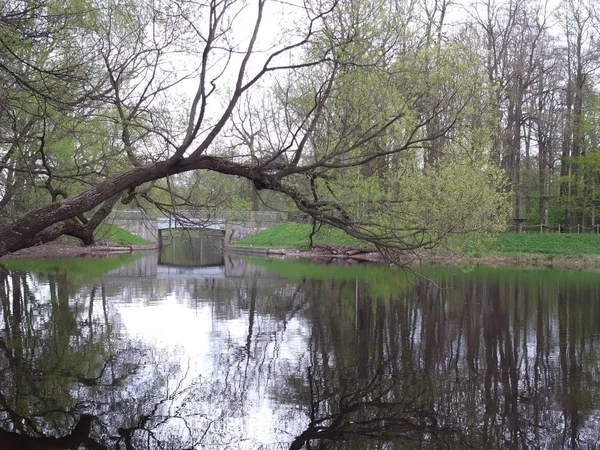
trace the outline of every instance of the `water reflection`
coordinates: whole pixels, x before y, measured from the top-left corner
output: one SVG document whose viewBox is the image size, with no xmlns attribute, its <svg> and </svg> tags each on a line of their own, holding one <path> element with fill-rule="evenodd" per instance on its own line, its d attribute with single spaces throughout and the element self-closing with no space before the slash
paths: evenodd
<svg viewBox="0 0 600 450">
<path fill-rule="evenodd" d="M 596 448 L 599 442 L 599 274 L 589 273 L 514 269 L 429 272 L 434 284 L 386 268 L 323 266 L 283 260 L 245 260 L 227 256 L 223 267 L 190 267 L 166 273 L 150 259 L 110 272 L 100 280 L 85 280 L 58 269 L 49 275 L 5 270 L 0 273 L 0 298 L 3 324 L 0 339 L 0 449 L 260 449 L 515 448 Z M 139 277 L 139 267 L 145 267 L 152 273 Z"/>
<path fill-rule="evenodd" d="M 160 238 L 161 243 L 160 260 L 160 264 L 174 266 L 189 266 L 193 267 L 202 266 L 210 266 L 223 265 L 223 243 L 224 235 L 218 231 L 178 230 L 162 230 Z"/>
</svg>

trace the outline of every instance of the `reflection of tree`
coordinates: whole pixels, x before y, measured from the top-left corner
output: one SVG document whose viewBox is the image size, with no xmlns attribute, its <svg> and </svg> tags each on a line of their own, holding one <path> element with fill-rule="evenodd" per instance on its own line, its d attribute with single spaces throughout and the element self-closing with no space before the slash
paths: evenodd
<svg viewBox="0 0 600 450">
<path fill-rule="evenodd" d="M 594 423 L 592 404 L 599 400 L 594 386 L 596 353 L 598 349 L 597 327 L 586 313 L 599 298 L 594 287 L 569 296 L 569 301 L 560 300 L 569 290 L 554 283 L 551 288 L 545 279 L 528 279 L 526 274 L 517 279 L 489 279 L 476 276 L 454 280 L 455 289 L 438 291 L 433 286 L 424 286 L 418 297 L 424 307 L 415 306 L 423 317 L 421 347 L 415 356 L 432 354 L 431 346 L 438 352 L 434 358 L 424 360 L 433 382 L 444 395 L 436 399 L 436 410 L 454 419 L 454 426 L 470 433 L 469 440 L 484 448 L 568 448 L 580 445 L 596 445 L 597 437 L 584 430 L 585 415 Z M 575 365 L 582 369 L 584 357 L 587 375 L 572 377 L 572 358 L 579 361 Z M 439 318 L 431 319 L 436 306 L 444 309 Z M 569 433 L 579 436 L 577 442 L 569 438 Z M 580 299 L 585 299 L 591 304 L 582 305 Z M 587 392 L 583 403 L 581 392 Z M 581 408 L 585 404 L 588 409 L 585 413 Z"/>
<path fill-rule="evenodd" d="M 600 326 L 597 308 L 598 296 L 598 291 L 582 292 L 580 286 L 563 286 L 558 295 L 557 303 L 558 335 L 558 359 L 560 366 L 560 375 L 556 375 L 556 384 L 558 396 L 556 409 L 560 408 L 563 417 L 561 442 L 573 448 L 588 444 L 591 436 L 585 433 L 586 422 L 597 409 L 600 399 L 596 388 L 600 379 L 597 371 L 600 348 L 598 340 L 598 333 Z M 597 443 L 600 438 L 596 433 L 595 438 Z M 592 425 L 596 428 L 597 418 Z"/>
<path fill-rule="evenodd" d="M 246 448 L 258 448 L 260 444 L 248 444 L 259 434 L 249 427 L 250 419 L 258 408 L 283 410 L 269 401 L 272 396 L 278 397 L 282 381 L 295 363 L 281 355 L 289 324 L 294 320 L 306 302 L 301 281 L 297 285 L 276 277 L 265 277 L 264 273 L 249 271 L 245 277 L 217 280 L 217 288 L 211 290 L 213 301 L 210 306 L 214 316 L 219 319 L 213 326 L 210 354 L 210 372 L 205 373 L 205 379 L 200 393 L 206 403 L 200 409 L 206 425 L 211 418 L 211 433 L 206 436 L 202 444 L 208 447 L 223 448 L 246 441 Z M 236 331 L 237 337 L 231 335 L 232 330 Z"/>
<path fill-rule="evenodd" d="M 163 230 L 161 237 L 161 247 L 159 263 L 163 265 L 189 267 L 207 266 L 223 265 L 223 252 L 222 248 L 223 238 L 222 234 L 209 234 L 197 231 L 184 230 L 174 235 L 167 232 L 167 230 Z"/>
<path fill-rule="evenodd" d="M 522 277 L 491 277 L 459 272 L 436 283 L 415 283 L 411 292 L 397 290 L 386 298 L 380 294 L 387 291 L 379 285 L 374 296 L 369 280 L 306 280 L 276 284 L 264 277 L 239 281 L 235 297 L 217 299 L 216 313 L 234 321 L 241 318 L 247 333 L 245 338 L 219 340 L 226 348 L 214 349 L 220 360 L 213 365 L 221 370 L 211 376 L 230 382 L 227 398 L 232 401 L 222 412 L 237 409 L 241 415 L 252 412 L 251 392 L 258 384 L 260 394 L 276 398 L 283 427 L 295 436 L 291 448 L 384 448 L 389 439 L 402 448 L 479 448 L 502 449 L 595 447 L 598 437 L 593 430 L 598 420 L 597 355 L 600 351 L 600 315 L 595 313 L 600 295 L 594 284 L 568 288 L 524 273 Z M 293 363 L 282 357 L 286 344 L 283 334 L 293 318 L 306 326 L 308 350 Z M 289 411 L 302 405 L 304 417 Z M 294 426 L 304 422 L 305 427 L 299 430 Z"/>
<path fill-rule="evenodd" d="M 305 407 L 308 423 L 304 431 L 295 438 L 289 449 L 312 448 L 381 448 L 381 441 L 399 441 L 403 448 L 425 437 L 432 443 L 453 430 L 441 421 L 429 401 L 430 382 L 423 376 L 422 369 L 411 360 L 410 353 L 403 355 L 411 346 L 407 341 L 411 333 L 403 326 L 414 319 L 401 302 L 378 302 L 369 297 L 369 284 L 359 280 L 306 281 L 306 289 L 310 299 L 306 313 L 311 321 L 310 364 L 306 369 L 306 378 L 299 374 L 288 378 L 285 393 L 288 402 L 301 402 Z"/>
<path fill-rule="evenodd" d="M 265 435 L 280 446 L 294 449 L 469 448 L 509 449 L 594 447 L 597 443 L 600 330 L 600 291 L 592 284 L 552 284 L 543 279 L 493 278 L 455 272 L 436 284 L 415 283 L 411 291 L 388 290 L 367 280 L 288 280 L 251 271 L 245 277 L 217 279 L 214 288 L 197 279 L 173 279 L 131 287 L 131 280 L 91 284 L 75 289 L 65 274 L 37 277 L 23 273 L 0 273 L 0 283 L 0 448 L 74 448 L 133 450 L 216 448 L 259 448 Z M 211 320 L 199 366 L 176 348 L 162 354 L 147 345 L 123 337 L 119 315 L 110 303 L 124 294 L 120 290 L 131 289 L 140 304 L 157 293 L 172 296 Z M 256 432 L 261 420 L 268 426 Z"/>
<path fill-rule="evenodd" d="M 127 449 L 160 448 L 183 448 L 182 442 L 192 438 L 182 433 L 177 410 L 172 405 L 188 388 L 183 383 L 179 369 L 168 359 L 154 354 L 146 347 L 119 339 L 117 317 L 111 315 L 103 285 L 91 285 L 70 296 L 69 277 L 63 273 L 45 277 L 14 273 L 0 272 L 0 298 L 4 328 L 0 338 L 0 448 L 22 449 L 91 449 L 122 448 Z M 162 442 L 168 434 L 168 445 Z"/>
<path fill-rule="evenodd" d="M 438 448 L 431 436 L 436 435 L 441 448 L 462 446 L 493 449 L 550 448 L 575 448 L 598 445 L 597 427 L 599 406 L 597 361 L 600 350 L 600 317 L 593 313 L 600 296 L 595 286 L 574 288 L 555 284 L 550 288 L 545 280 L 481 278 L 474 274 L 471 278 L 464 276 L 436 283 L 416 283 L 413 294 L 375 300 L 369 297 L 368 283 L 345 281 L 308 281 L 310 297 L 305 313 L 311 322 L 311 382 L 307 384 L 297 377 L 288 380 L 287 400 L 307 403 L 308 428 L 294 442 L 293 448 L 312 448 L 309 443 L 362 435 L 378 441 L 391 439 L 368 419 L 380 420 L 374 412 L 362 407 L 366 397 L 352 397 L 352 392 L 360 393 L 371 380 L 387 380 L 389 412 L 403 404 L 413 413 L 424 412 L 440 430 L 453 431 L 434 434 L 431 429 L 419 433 L 417 420 L 408 424 L 415 426 L 409 434 L 416 447 Z M 375 427 L 371 434 L 360 428 L 361 420 Z M 361 405 L 348 414 L 347 398 L 355 399 L 353 405 Z M 386 379 L 378 376 L 382 361 L 386 361 Z M 401 448 L 413 448 L 410 443 L 403 443 Z M 407 392 L 417 392 L 414 396 L 401 396 Z M 368 448 L 363 441 L 355 448 Z"/>
<path fill-rule="evenodd" d="M 338 442 L 351 440 L 360 442 L 360 448 L 367 448 L 368 443 L 360 439 L 379 440 L 410 439 L 427 433 L 433 437 L 441 433 L 444 429 L 438 425 L 434 411 L 422 408 L 420 386 L 418 379 L 412 375 L 399 377 L 395 372 L 395 364 L 390 359 L 378 365 L 368 379 L 356 379 L 353 374 L 347 374 L 338 371 L 337 374 L 314 372 L 309 366 L 307 376 L 310 399 L 308 410 L 310 419 L 306 430 L 294 439 L 289 448 L 291 450 L 298 450 L 316 440 L 320 445 L 328 441 Z M 332 377 L 334 382 L 324 382 Z M 320 366 L 319 370 L 331 371 Z"/>
</svg>

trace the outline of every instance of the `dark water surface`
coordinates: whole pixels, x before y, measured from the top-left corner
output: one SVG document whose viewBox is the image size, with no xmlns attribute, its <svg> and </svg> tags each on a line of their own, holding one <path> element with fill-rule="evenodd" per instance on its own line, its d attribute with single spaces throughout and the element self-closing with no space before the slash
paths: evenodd
<svg viewBox="0 0 600 450">
<path fill-rule="evenodd" d="M 0 449 L 410 449 L 425 448 L 526 449 L 599 448 L 600 440 L 600 273 L 520 268 L 427 271 L 430 281 L 385 267 L 319 265 L 295 261 L 242 258 L 226 255 L 220 266 L 204 258 L 199 266 L 149 255 L 102 275 L 82 275 L 56 267 L 41 275 L 27 271 L 1 272 L 2 328 L 0 334 Z"/>
</svg>

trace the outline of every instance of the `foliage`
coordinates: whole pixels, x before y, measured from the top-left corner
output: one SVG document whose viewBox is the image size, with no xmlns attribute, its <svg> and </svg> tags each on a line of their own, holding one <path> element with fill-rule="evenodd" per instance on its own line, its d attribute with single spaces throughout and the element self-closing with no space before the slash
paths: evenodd
<svg viewBox="0 0 600 450">
<path fill-rule="evenodd" d="M 235 245 L 271 248 L 308 249 L 310 244 L 310 238 L 313 228 L 311 224 L 286 223 L 262 231 L 254 235 L 245 238 L 235 243 Z M 349 235 L 341 230 L 326 226 L 319 226 L 312 238 L 313 245 L 318 245 L 365 246 L 365 242 Z"/>
<path fill-rule="evenodd" d="M 120 152 L 110 148 L 114 126 L 99 117 L 111 107 L 88 97 L 89 91 L 95 89 L 102 78 L 97 69 L 97 61 L 89 51 L 90 37 L 94 35 L 96 9 L 90 2 L 81 1 L 57 2 L 49 0 L 29 3 L 3 2 L 0 8 L 2 25 L 0 58 L 3 69 L 0 73 L 0 89 L 2 93 L 0 148 L 2 159 L 0 178 L 3 187 L 0 209 L 5 216 L 14 217 L 52 201 L 74 194 L 86 186 L 99 180 L 103 172 L 120 158 Z M 85 105 L 79 99 L 87 99 L 85 103 L 86 114 L 81 114 L 79 108 Z"/>
<path fill-rule="evenodd" d="M 378 39 L 388 31 L 391 24 L 382 19 L 380 34 L 373 35 L 372 26 L 362 40 L 339 43 L 344 50 L 344 58 L 352 58 L 355 64 L 339 67 L 340 74 L 325 93 L 320 92 L 315 75 L 301 74 L 281 100 L 281 107 L 291 109 L 300 119 L 312 105 L 310 99 L 316 95 L 329 95 L 312 135 L 310 151 L 303 155 L 308 162 L 321 168 L 309 177 L 288 179 L 293 186 L 328 207 L 328 212 L 307 210 L 313 217 L 388 250 L 385 255 L 393 257 L 393 248 L 401 251 L 451 245 L 450 235 L 485 230 L 492 232 L 504 230 L 508 212 L 508 197 L 504 190 L 506 183 L 503 174 L 489 158 L 489 131 L 484 121 L 473 124 L 472 115 L 481 116 L 480 107 L 486 88 L 472 53 L 458 45 L 435 50 L 412 46 L 393 47 L 397 42 L 383 44 Z M 381 58 L 379 45 L 389 45 L 394 58 Z M 294 96 L 289 95 L 298 84 L 304 88 Z M 445 134 L 451 127 L 454 134 L 450 137 Z M 469 122 L 464 128 L 453 125 Z M 435 57 L 436 65 L 428 64 Z"/>
<path fill-rule="evenodd" d="M 563 27 L 565 51 L 558 52 L 546 11 L 530 2 L 493 4 L 487 0 L 476 4 L 465 27 L 447 28 L 452 2 L 429 4 L 377 1 L 306 2 L 293 7 L 285 2 L 156 2 L 151 9 L 139 1 L 118 2 L 39 0 L 30 5 L 19 1 L 0 4 L 0 88 L 3 94 L 0 111 L 0 255 L 67 235 L 91 244 L 96 229 L 118 202 L 164 212 L 199 206 L 260 209 L 263 201 L 279 208 L 295 207 L 312 219 L 375 246 L 393 261 L 402 253 L 423 249 L 479 252 L 482 244 L 456 238 L 464 233 L 501 231 L 508 221 L 508 205 L 512 200 L 514 217 L 532 217 L 536 207 L 540 221 L 562 208 L 567 222 L 589 224 L 598 176 L 592 157 L 598 138 L 597 88 L 592 81 L 597 70 L 590 31 L 599 23 L 591 5 L 565 3 L 556 18 Z M 267 21 L 279 16 L 279 33 L 273 36 Z M 559 195 L 558 207 L 548 213 L 550 197 Z"/>
<path fill-rule="evenodd" d="M 346 195 L 340 201 L 348 210 L 353 211 L 366 225 L 364 233 L 390 235 L 390 239 L 404 240 L 416 249 L 422 247 L 431 249 L 440 246 L 446 249 L 461 250 L 462 239 L 453 239 L 453 235 L 476 232 L 495 232 L 504 231 L 508 216 L 507 194 L 501 190 L 504 182 L 503 173 L 490 166 L 486 167 L 485 159 L 448 156 L 440 158 L 438 165 L 421 170 L 408 170 L 391 173 L 387 176 L 361 177 L 358 169 L 355 176 L 347 176 L 338 183 L 344 187 L 333 189 Z"/>
</svg>

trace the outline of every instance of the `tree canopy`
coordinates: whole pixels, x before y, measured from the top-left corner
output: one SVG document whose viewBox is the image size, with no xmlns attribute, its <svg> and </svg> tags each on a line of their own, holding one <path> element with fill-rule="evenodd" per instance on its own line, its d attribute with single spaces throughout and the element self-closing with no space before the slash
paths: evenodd
<svg viewBox="0 0 600 450">
<path fill-rule="evenodd" d="M 561 10 L 565 33 L 571 40 L 573 27 L 579 31 L 585 56 L 573 70 L 565 65 L 574 94 L 561 105 L 560 48 L 544 39 L 551 34 L 545 13 L 533 0 L 511 5 L 482 3 L 448 26 L 452 2 L 380 0 L 374 2 L 339 0 L 282 3 L 268 0 L 215 2 L 42 0 L 0 3 L 0 255 L 66 235 L 92 243 L 94 230 L 120 202 L 165 210 L 184 204 L 215 205 L 231 194 L 257 208 L 261 202 L 291 205 L 315 219 L 372 243 L 390 257 L 416 248 L 441 246 L 454 233 L 501 230 L 507 223 L 510 197 L 516 217 L 532 207 L 532 192 L 540 192 L 539 218 L 543 217 L 553 186 L 560 186 L 564 198 L 574 198 L 588 191 L 572 181 L 593 165 L 576 162 L 595 133 L 594 115 L 586 109 L 588 92 L 593 92 L 593 27 L 598 23 L 592 9 L 565 3 Z M 538 183 L 527 192 L 524 187 L 538 161 Z M 563 132 L 562 148 L 557 142 L 555 121 L 564 120 Z M 584 209 L 568 206 L 571 216 Z"/>
</svg>

